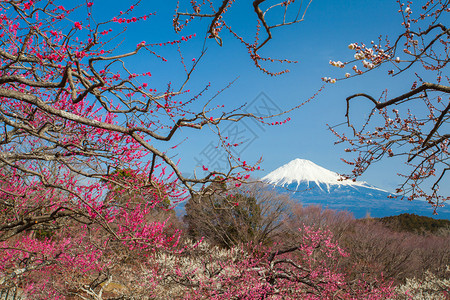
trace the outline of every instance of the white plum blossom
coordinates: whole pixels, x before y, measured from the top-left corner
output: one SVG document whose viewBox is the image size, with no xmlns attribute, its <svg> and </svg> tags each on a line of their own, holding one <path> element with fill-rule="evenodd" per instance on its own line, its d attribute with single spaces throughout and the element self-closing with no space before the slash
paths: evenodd
<svg viewBox="0 0 450 300">
<path fill-rule="evenodd" d="M 365 50 L 366 54 L 365 55 L 366 58 L 369 58 L 371 55 L 372 57 L 374 52 L 372 48 L 369 48 Z"/>
<path fill-rule="evenodd" d="M 370 69 L 374 68 L 374 64 L 368 61 L 364 60 L 363 59 L 362 63 L 365 68 L 369 68 Z"/>
<path fill-rule="evenodd" d="M 235 267 L 224 264 L 231 261 L 236 261 L 247 258 L 248 254 L 238 247 L 234 247 L 230 249 L 222 249 L 216 246 L 211 246 L 207 242 L 203 241 L 199 243 L 191 242 L 187 245 L 187 249 L 192 249 L 189 255 L 175 255 L 168 253 L 161 252 L 152 257 L 152 263 L 159 268 L 157 272 L 149 270 L 149 276 L 154 276 L 156 283 L 151 293 L 162 296 L 155 299 L 182 299 L 189 287 L 181 282 L 174 279 L 181 277 L 187 279 L 189 284 L 196 284 L 210 278 L 209 274 L 214 273 L 219 276 L 232 278 L 239 275 Z"/>
<path fill-rule="evenodd" d="M 335 61 L 330 60 L 329 63 L 330 64 L 333 66 L 341 68 L 344 68 L 345 64 L 340 61 L 335 62 Z"/>
<path fill-rule="evenodd" d="M 322 79 L 321 77 L 322 81 L 329 83 L 335 83 L 336 81 L 337 80 L 330 77 L 322 77 Z"/>
<path fill-rule="evenodd" d="M 352 43 L 348 45 L 348 47 L 350 50 L 354 50 L 355 49 L 357 45 L 354 43 Z"/>
<path fill-rule="evenodd" d="M 409 14 L 407 13 L 411 13 L 411 9 L 409 6 L 407 8 L 406 6 L 405 13 Z"/>
<path fill-rule="evenodd" d="M 400 300 L 407 299 L 417 299 L 432 300 L 447 299 L 448 294 L 444 291 L 449 291 L 450 287 L 450 280 L 447 278 L 439 278 L 434 274 L 428 271 L 426 271 L 423 279 L 412 278 L 407 278 L 405 284 L 401 285 L 396 288 L 397 297 L 395 298 Z M 450 266 L 447 266 L 446 274 L 449 274 L 450 270 Z"/>
<path fill-rule="evenodd" d="M 360 60 L 365 58 L 365 54 L 363 52 L 359 52 L 355 54 L 354 57 L 355 59 Z"/>
<path fill-rule="evenodd" d="M 352 75 L 349 73 L 345 73 L 345 77 L 348 78 Z"/>
<path fill-rule="evenodd" d="M 395 62 L 399 63 L 400 61 L 400 57 L 396 57 L 395 60 Z"/>
</svg>

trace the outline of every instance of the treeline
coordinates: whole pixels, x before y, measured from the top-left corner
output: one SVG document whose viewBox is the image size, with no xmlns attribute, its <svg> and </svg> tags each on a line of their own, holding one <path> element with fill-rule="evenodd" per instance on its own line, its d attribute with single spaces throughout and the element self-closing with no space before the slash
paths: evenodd
<svg viewBox="0 0 450 300">
<path fill-rule="evenodd" d="M 450 231 L 450 220 L 444 219 L 434 219 L 430 217 L 416 215 L 416 214 L 403 213 L 397 216 L 392 216 L 380 218 L 377 219 L 386 226 L 391 229 L 397 231 L 401 231 L 412 232 L 420 234 L 448 234 Z"/>
</svg>

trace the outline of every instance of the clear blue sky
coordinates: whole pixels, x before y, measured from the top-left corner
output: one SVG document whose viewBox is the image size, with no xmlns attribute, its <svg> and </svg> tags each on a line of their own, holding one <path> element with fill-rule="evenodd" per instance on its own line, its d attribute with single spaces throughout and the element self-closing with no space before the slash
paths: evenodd
<svg viewBox="0 0 450 300">
<path fill-rule="evenodd" d="M 280 108 L 285 110 L 297 105 L 312 96 L 322 85 L 321 76 L 341 77 L 346 71 L 329 66 L 329 60 L 349 60 L 354 54 L 346 47 L 353 42 L 369 42 L 383 35 L 396 36 L 402 29 L 397 3 L 392 0 L 369 1 L 365 0 L 338 1 L 326 0 L 313 2 L 303 22 L 292 26 L 274 30 L 274 39 L 259 53 L 271 57 L 298 60 L 298 64 L 289 65 L 290 73 L 276 77 L 267 76 L 255 68 L 244 47 L 229 34 L 223 34 L 224 44 L 221 48 L 212 40 L 207 40 L 208 51 L 193 76 L 189 88 L 198 91 L 210 82 L 213 92 L 221 89 L 236 77 L 240 77 L 231 88 L 225 91 L 215 100 L 216 104 L 225 104 L 227 109 L 233 109 L 246 102 L 251 103 L 262 91 Z M 254 176 L 262 176 L 295 158 L 308 159 L 331 170 L 342 173 L 348 172 L 352 169 L 340 160 L 341 156 L 349 158 L 343 150 L 344 146 L 334 146 L 336 139 L 327 128 L 326 124 L 336 125 L 345 121 L 345 98 L 353 93 L 364 92 L 378 97 L 385 88 L 389 88 L 392 97 L 408 89 L 403 83 L 411 81 L 408 74 L 389 80 L 382 71 L 327 86 L 312 102 L 286 116 L 293 120 L 282 126 L 260 128 L 252 121 L 245 121 L 247 137 L 253 141 L 246 146 L 241 156 L 252 163 L 262 156 L 264 160 L 261 166 L 263 170 Z M 124 46 L 131 45 L 130 49 L 144 39 L 147 43 L 168 41 L 181 37 L 173 32 L 172 21 L 177 1 L 141 1 L 140 11 L 158 13 L 145 23 L 130 25 Z M 176 142 L 184 141 L 178 149 L 169 153 L 181 159 L 180 166 L 185 173 L 190 173 L 194 169 L 201 170 L 195 159 L 207 159 L 201 154 L 211 142 L 218 142 L 207 128 L 201 132 L 183 130 Z M 184 77 L 175 48 L 162 48 L 160 53 L 170 60 L 164 64 L 155 63 L 154 59 L 133 61 L 138 71 L 152 71 L 152 83 L 161 90 L 168 81 L 178 86 Z M 404 167 L 397 161 L 390 159 L 375 165 L 360 179 L 387 190 L 394 191 L 401 179 L 395 174 Z M 238 1 L 227 14 L 228 22 L 237 32 L 251 37 L 255 29 L 256 19 L 251 8 L 251 1 Z M 188 62 L 200 54 L 207 22 L 196 22 L 181 34 L 186 35 L 196 33 L 198 37 L 182 46 L 183 54 Z M 98 0 L 93 7 L 94 15 L 110 16 L 114 11 L 125 10 L 130 4 L 124 1 L 108 0 Z M 365 102 L 354 106 L 352 112 L 355 117 L 365 117 L 370 110 L 370 104 Z M 273 71 L 281 70 L 280 65 L 274 64 L 267 67 Z"/>
</svg>

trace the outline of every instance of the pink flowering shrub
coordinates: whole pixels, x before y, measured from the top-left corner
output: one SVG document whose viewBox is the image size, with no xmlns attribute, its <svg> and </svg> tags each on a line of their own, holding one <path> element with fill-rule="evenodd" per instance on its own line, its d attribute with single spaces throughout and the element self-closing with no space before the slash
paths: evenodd
<svg viewBox="0 0 450 300">
<path fill-rule="evenodd" d="M 203 242 L 198 245 L 191 252 L 174 256 L 166 255 L 158 257 L 158 268 L 154 270 L 154 276 L 165 279 L 159 281 L 156 286 L 161 290 L 170 291 L 177 291 L 178 297 L 187 299 L 333 299 L 337 297 L 344 299 L 386 299 L 394 294 L 390 282 L 381 282 L 377 285 L 367 284 L 361 276 L 357 284 L 350 285 L 346 280 L 346 275 L 339 270 L 338 266 L 339 258 L 348 255 L 335 241 L 330 231 L 326 230 L 316 230 L 306 226 L 301 231 L 303 236 L 296 246 L 284 250 L 282 246 L 278 250 L 257 245 L 250 245 L 232 248 L 227 250 L 209 246 Z"/>
</svg>

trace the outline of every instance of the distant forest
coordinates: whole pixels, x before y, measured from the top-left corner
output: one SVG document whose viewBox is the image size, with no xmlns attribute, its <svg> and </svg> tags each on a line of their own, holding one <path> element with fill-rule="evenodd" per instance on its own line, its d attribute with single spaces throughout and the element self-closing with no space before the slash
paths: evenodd
<svg viewBox="0 0 450 300">
<path fill-rule="evenodd" d="M 416 214 L 403 213 L 397 216 L 393 216 L 380 218 L 375 218 L 391 229 L 397 231 L 403 231 L 417 233 L 421 233 L 426 234 L 431 233 L 435 234 L 441 232 L 448 232 L 450 229 L 450 220 L 444 219 L 434 219 L 429 217 L 416 215 Z"/>
</svg>

